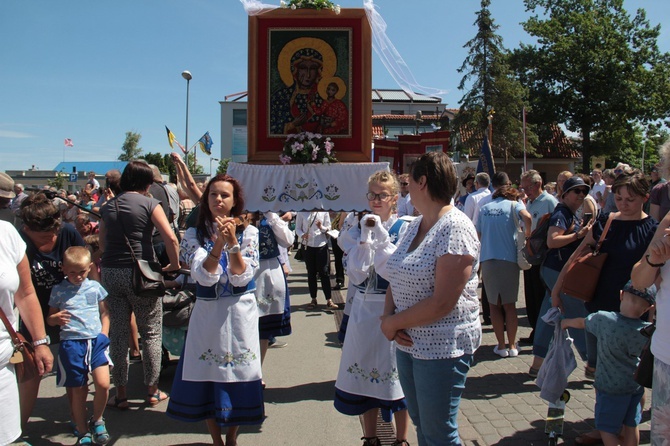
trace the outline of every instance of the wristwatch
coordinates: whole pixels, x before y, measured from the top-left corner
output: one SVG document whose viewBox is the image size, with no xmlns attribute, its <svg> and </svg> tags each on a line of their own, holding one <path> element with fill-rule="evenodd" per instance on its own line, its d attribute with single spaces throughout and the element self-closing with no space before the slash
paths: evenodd
<svg viewBox="0 0 670 446">
<path fill-rule="evenodd" d="M 50 336 L 47 335 L 46 337 L 32 342 L 33 347 L 36 347 L 42 345 L 50 345 L 51 339 L 50 341 Z"/>
<path fill-rule="evenodd" d="M 240 245 L 238 244 L 236 244 L 231 247 L 227 248 L 226 251 L 227 252 L 231 254 L 239 253 L 240 251 Z"/>
</svg>

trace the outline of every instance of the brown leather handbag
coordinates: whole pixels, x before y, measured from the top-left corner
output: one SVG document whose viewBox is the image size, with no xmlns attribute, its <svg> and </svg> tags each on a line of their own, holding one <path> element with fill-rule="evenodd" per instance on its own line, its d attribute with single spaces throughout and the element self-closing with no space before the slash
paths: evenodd
<svg viewBox="0 0 670 446">
<path fill-rule="evenodd" d="M 14 353 L 10 359 L 10 363 L 14 364 L 16 376 L 19 383 L 31 380 L 39 374 L 34 355 L 35 352 L 32 343 L 28 342 L 22 334 L 16 332 L 10 323 L 4 311 L 0 308 L 0 316 L 11 338 L 14 349 Z"/>
<path fill-rule="evenodd" d="M 589 302 L 593 299 L 602 268 L 607 258 L 607 253 L 599 252 L 612 222 L 617 213 L 610 213 L 608 220 L 599 239 L 594 248 L 585 254 L 572 261 L 568 266 L 562 283 L 561 292 L 570 296 L 584 301 Z"/>
</svg>

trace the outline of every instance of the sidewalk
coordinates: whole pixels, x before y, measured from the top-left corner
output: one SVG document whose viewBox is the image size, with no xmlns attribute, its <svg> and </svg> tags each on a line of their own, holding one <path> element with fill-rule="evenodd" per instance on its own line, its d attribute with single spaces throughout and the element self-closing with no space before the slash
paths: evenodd
<svg viewBox="0 0 670 446">
<path fill-rule="evenodd" d="M 293 334 L 281 339 L 289 343 L 285 349 L 269 349 L 264 366 L 266 420 L 262 426 L 241 428 L 238 444 L 242 446 L 317 445 L 361 445 L 362 429 L 358 418 L 340 414 L 333 407 L 334 384 L 339 364 L 341 350 L 337 338 L 338 311 L 324 311 L 324 295 L 319 291 L 319 309 L 305 310 L 309 300 L 304 263 L 292 261 L 293 273 L 288 277 L 291 293 Z M 539 398 L 539 389 L 526 375 L 532 359 L 530 347 L 523 347 L 518 358 L 500 358 L 492 352 L 495 340 L 491 326 L 484 328 L 483 344 L 475 356 L 475 364 L 469 373 L 459 418 L 461 436 L 465 446 L 504 445 L 547 445 L 544 427 L 548 404 Z M 105 416 L 111 437 L 110 445 L 201 445 L 212 444 L 204 423 L 180 423 L 165 416 L 166 402 L 153 408 L 143 405 L 146 389 L 142 384 L 142 365 L 130 364 L 129 395 L 132 408 L 124 412 L 108 409 Z M 64 390 L 55 387 L 55 375 L 43 379 L 38 401 L 27 430 L 28 440 L 34 445 L 71 445 L 76 441 L 68 429 L 69 412 Z M 572 374 L 569 388 L 572 397 L 566 410 L 565 441 L 571 445 L 575 436 L 593 427 L 594 392 L 591 383 L 583 380 L 583 363 L 578 360 L 579 368 Z M 169 393 L 177 359 L 173 358 L 172 365 L 165 369 L 161 377 L 160 388 Z M 519 338 L 529 335 L 521 291 L 519 303 L 520 326 Z M 649 444 L 649 411 L 643 417 L 641 444 Z M 379 429 L 385 445 L 392 435 L 387 424 Z M 334 300 L 341 303 L 344 292 L 334 294 Z M 413 431 L 408 441 L 414 446 L 418 445 Z M 651 404 L 648 391 L 647 408 Z"/>
</svg>

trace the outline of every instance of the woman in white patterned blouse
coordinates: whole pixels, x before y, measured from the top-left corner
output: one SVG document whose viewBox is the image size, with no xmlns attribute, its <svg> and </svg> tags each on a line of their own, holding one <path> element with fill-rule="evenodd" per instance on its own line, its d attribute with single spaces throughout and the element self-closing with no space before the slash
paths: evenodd
<svg viewBox="0 0 670 446">
<path fill-rule="evenodd" d="M 397 249 L 385 265 L 378 268 L 378 273 L 390 281 L 381 328 L 387 338 L 395 341 L 399 375 L 411 418 L 416 426 L 419 445 L 436 444 L 460 445 L 457 422 L 458 409 L 466 378 L 475 351 L 481 343 L 481 327 L 479 319 L 478 282 L 477 274 L 480 247 L 475 228 L 469 218 L 455 207 L 450 200 L 457 188 L 457 175 L 454 167 L 447 155 L 441 152 L 431 152 L 423 155 L 413 164 L 409 180 L 410 196 L 421 216 L 413 221 L 397 245 Z"/>
</svg>

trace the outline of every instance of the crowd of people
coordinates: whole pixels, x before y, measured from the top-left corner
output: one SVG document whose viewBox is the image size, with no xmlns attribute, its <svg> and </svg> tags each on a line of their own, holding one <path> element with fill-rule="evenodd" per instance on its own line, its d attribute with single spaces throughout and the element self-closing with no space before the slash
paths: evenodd
<svg viewBox="0 0 670 446">
<path fill-rule="evenodd" d="M 153 407 L 167 401 L 166 416 L 185 422 L 205 422 L 214 445 L 236 445 L 239 426 L 264 422 L 263 365 L 268 347 L 291 333 L 290 251 L 302 243 L 310 298 L 306 310 L 318 310 L 319 283 L 328 310 L 341 310 L 333 300 L 333 289 L 348 289 L 340 333 L 342 355 L 334 391 L 334 408 L 343 414 L 363 416 L 363 446 L 378 446 L 377 418 L 395 422 L 395 446 L 408 446 L 407 434 L 413 423 L 420 445 L 459 445 L 458 411 L 467 376 L 482 341 L 482 325 L 491 325 L 497 341 L 491 350 L 501 358 L 516 358 L 522 345 L 532 345 L 533 361 L 528 373 L 533 380 L 541 371 L 555 332 L 545 316 L 558 307 L 579 355 L 587 362 L 583 378 L 596 381 L 595 431 L 577 436 L 577 444 L 637 444 L 645 390 L 632 379 L 645 339 L 637 331 L 655 320 L 657 327 L 650 346 L 655 356 L 651 444 L 663 444 L 654 427 L 669 421 L 670 387 L 669 309 L 666 260 L 670 259 L 670 186 L 662 178 L 670 173 L 670 142 L 660 148 L 665 164 L 652 168 L 651 178 L 625 164 L 587 175 L 563 171 L 552 186 L 534 169 L 513 180 L 504 172 L 459 175 L 444 152 L 422 154 L 404 175 L 379 170 L 368 179 L 367 212 L 247 212 L 241 183 L 227 175 L 217 175 L 205 184 L 196 183 L 179 155 L 171 155 L 177 171 L 176 186 L 165 183 L 159 169 L 142 161 L 130 161 L 123 171 L 110 170 L 102 188 L 93 173 L 78 197 L 50 189 L 31 194 L 0 172 L 0 260 L 7 277 L 0 284 L 0 307 L 10 323 L 34 345 L 37 368 L 42 376 L 58 364 L 57 385 L 65 388 L 70 405 L 71 429 L 79 444 L 106 444 L 112 437 L 104 422 L 105 409 L 128 410 L 128 367 L 133 357 L 142 359 L 145 404 Z M 162 297 L 141 297 L 132 282 L 137 260 L 160 263 L 164 275 L 183 274 L 179 281 L 195 298 L 173 383 L 170 391 L 157 387 L 164 353 Z M 18 383 L 14 375 L 15 354 L 8 328 L 0 328 L 0 444 L 10 444 L 25 430 L 38 397 L 41 376 Z M 602 238 L 601 253 L 608 253 L 592 300 L 586 303 L 562 291 L 567 269 Z M 520 273 L 517 237 L 528 237 L 546 220 L 546 254 L 541 262 Z M 517 303 L 522 277 L 530 337 L 518 339 Z M 86 413 L 89 373 L 95 386 L 93 413 Z M 335 274 L 331 276 L 331 251 L 335 258 Z"/>
</svg>

